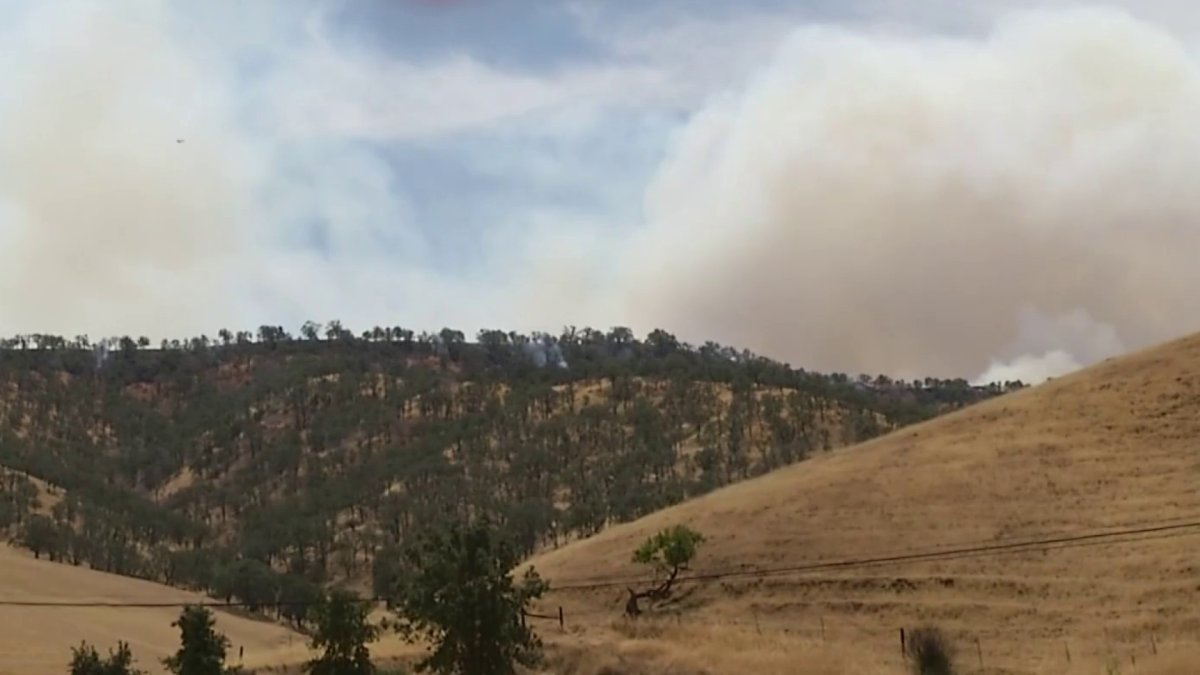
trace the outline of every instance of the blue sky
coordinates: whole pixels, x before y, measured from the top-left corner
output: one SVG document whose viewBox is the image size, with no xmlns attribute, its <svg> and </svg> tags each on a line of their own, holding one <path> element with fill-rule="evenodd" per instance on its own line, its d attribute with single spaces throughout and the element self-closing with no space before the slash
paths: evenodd
<svg viewBox="0 0 1200 675">
<path fill-rule="evenodd" d="M 1115 252 L 1080 242 L 1118 240 L 1127 223 L 1191 213 L 1171 188 L 1192 157 L 1177 150 L 1157 183 L 1147 183 L 1113 207 L 1125 215 L 1100 237 L 1065 234 L 1066 209 L 1095 202 L 1071 187 L 1083 180 L 1075 149 L 1018 156 L 990 137 L 1047 140 L 1067 123 L 1091 149 L 1137 165 L 1131 145 L 1115 146 L 1154 109 L 1183 118 L 1192 113 L 1192 55 L 1200 13 L 1183 1 L 1120 2 L 1069 13 L 1067 2 L 1023 0 L 590 1 L 582 0 L 267 0 L 251 3 L 168 0 L 24 0 L 0 6 L 0 48 L 14 56 L 0 70 L 0 322 L 2 332 L 193 334 L 276 322 L 295 330 L 307 318 L 370 325 L 556 330 L 564 324 L 668 328 L 693 341 L 722 340 L 811 367 L 899 374 L 971 375 L 1018 363 L 1060 371 L 1192 328 L 1192 315 L 1137 308 L 1139 293 L 1173 291 L 1108 274 Z M 1078 269 L 1016 284 L 981 263 L 1035 226 L 1047 252 L 1030 266 L 1068 258 Z M 1119 128 L 1096 117 L 1106 104 L 1091 65 L 1116 48 L 1116 87 L 1162 80 L 1161 88 L 1139 93 L 1155 106 L 1122 108 Z M 930 274 L 888 278 L 875 272 L 890 269 L 944 269 L 962 275 L 950 284 L 990 300 L 985 314 Z M 1134 243 L 1171 261 L 1192 230 L 1148 233 Z M 908 204 L 926 222 L 899 239 L 898 202 Z M 1054 166 L 1057 192 L 1014 187 Z M 967 206 L 945 189 L 973 180 Z M 973 112 L 950 91 L 993 103 Z M 964 239 L 959 228 L 967 211 L 980 229 Z M 1143 147 L 1191 147 L 1156 138 L 1142 138 Z M 875 159 L 838 182 L 863 152 Z M 933 295 L 932 307 L 897 298 Z M 1045 93 L 1015 106 L 1034 85 Z"/>
</svg>

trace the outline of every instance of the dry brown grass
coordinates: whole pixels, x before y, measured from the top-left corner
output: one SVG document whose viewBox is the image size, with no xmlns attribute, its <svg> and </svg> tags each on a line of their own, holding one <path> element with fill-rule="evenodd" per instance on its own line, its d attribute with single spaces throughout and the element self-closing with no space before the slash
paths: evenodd
<svg viewBox="0 0 1200 675">
<path fill-rule="evenodd" d="M 896 650 L 800 637 L 780 632 L 719 624 L 682 624 L 652 620 L 633 630 L 613 625 L 547 636 L 547 657 L 543 672 L 558 675 L 717 675 L 727 673 L 773 675 L 906 675 L 912 671 Z M 1047 666 L 1037 672 L 1064 675 L 1192 675 L 1200 671 L 1200 652 L 1194 645 L 1166 647 L 1156 656 L 1143 655 L 1131 661 L 1128 655 L 1076 658 Z M 986 653 L 984 667 L 979 667 L 973 643 L 958 645 L 957 672 L 967 675 L 1000 675 L 1031 672 L 998 664 Z"/>
<path fill-rule="evenodd" d="M 161 608 L 50 608 L 0 607 L 0 674 L 38 675 L 65 672 L 71 649 L 85 639 L 103 652 L 120 640 L 128 641 L 143 668 L 153 673 L 163 672 L 157 661 L 178 647 L 178 633 L 170 624 L 178 615 L 179 609 Z M 0 599 L 8 601 L 101 602 L 185 602 L 202 600 L 197 595 L 143 581 L 36 559 L 22 551 L 0 546 Z M 245 646 L 247 665 L 256 665 L 303 646 L 303 639 L 280 626 L 218 612 L 218 627 L 233 640 L 235 655 L 238 646 Z"/>
<path fill-rule="evenodd" d="M 986 403 L 711 494 L 540 556 L 533 562 L 544 576 L 559 584 L 640 574 L 629 555 L 646 536 L 669 524 L 686 523 L 706 534 L 696 572 L 770 568 L 867 556 L 1028 539 L 1135 524 L 1200 518 L 1200 337 L 1189 337 Z M 900 627 L 933 622 L 964 644 L 969 660 L 978 660 L 973 640 L 979 639 L 989 672 L 1051 673 L 1100 672 L 1110 652 L 1131 673 L 1131 656 L 1140 674 L 1168 662 L 1152 655 L 1151 638 L 1186 653 L 1200 634 L 1200 535 L 1057 551 L 855 569 L 832 573 L 727 580 L 689 587 L 679 605 L 690 616 L 714 622 L 746 621 L 757 615 L 759 624 L 813 638 L 824 619 L 829 649 L 838 654 L 891 649 Z M 553 594 L 546 603 L 563 605 L 604 644 L 619 644 L 622 638 L 601 625 L 620 612 L 623 591 L 617 589 Z M 744 672 L 710 664 L 710 672 Z M 668 651 L 674 637 L 654 641 Z"/>
<path fill-rule="evenodd" d="M 164 673 L 159 660 L 178 649 L 178 632 L 170 625 L 182 608 L 39 608 L 0 606 L 0 675 L 62 675 L 66 670 L 72 648 L 85 639 L 103 654 L 119 640 L 128 641 L 140 667 L 150 673 Z M 9 547 L 0 546 L 0 601 L 187 603 L 208 600 L 202 596 L 149 582 L 41 560 Z M 231 663 L 237 663 L 238 648 L 245 647 L 244 665 L 251 668 L 301 663 L 311 657 L 305 637 L 278 624 L 217 611 L 217 629 L 231 638 Z M 417 651 L 394 636 L 388 636 L 372 647 L 372 652 L 382 657 L 409 656 Z"/>
<path fill-rule="evenodd" d="M 677 626 L 670 622 L 643 621 L 635 631 L 627 627 L 609 626 L 611 632 L 606 637 L 584 634 L 551 637 L 548 641 L 547 669 L 551 672 L 563 675 L 705 675 L 713 673 L 753 673 L 757 675 L 842 675 L 849 673 L 872 675 L 896 672 L 886 658 L 876 654 L 837 652 L 818 642 L 781 634 L 758 634 L 752 629 L 711 625 L 691 625 Z"/>
</svg>

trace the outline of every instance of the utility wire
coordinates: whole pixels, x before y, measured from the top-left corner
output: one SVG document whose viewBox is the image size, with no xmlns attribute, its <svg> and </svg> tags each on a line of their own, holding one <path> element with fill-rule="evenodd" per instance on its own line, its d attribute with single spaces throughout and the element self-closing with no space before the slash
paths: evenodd
<svg viewBox="0 0 1200 675">
<path fill-rule="evenodd" d="M 1145 527 L 1155 527 L 1184 522 L 1200 521 L 1200 513 L 1191 513 L 1170 518 L 1146 519 L 1098 526 L 1090 531 L 1082 528 L 1061 529 L 1037 534 L 1038 540 L 1072 536 L 1084 532 L 1091 534 L 1122 534 L 1114 530 L 1127 530 Z M 932 550 L 913 547 L 875 554 L 875 557 L 901 557 L 909 554 L 920 553 L 925 555 L 948 554 L 960 549 L 992 546 L 1001 544 L 1030 545 L 1030 541 L 1016 542 L 993 538 L 987 539 L 967 540 L 942 545 Z M 587 577 L 569 581 L 552 589 L 572 588 L 576 586 L 587 587 L 591 585 L 651 582 L 655 580 L 649 577 L 615 576 L 603 576 L 599 577 Z M 711 571 L 704 574 L 745 573 L 751 571 L 742 566 L 737 568 Z"/>
<path fill-rule="evenodd" d="M 1105 544 L 1118 544 L 1127 542 L 1107 540 L 1138 535 L 1167 533 L 1176 536 L 1200 534 L 1200 530 L 1192 532 L 1186 531 L 1200 527 L 1200 520 L 1185 523 L 1126 529 L 1108 532 L 1094 533 L 944 550 L 864 558 L 852 558 L 828 562 L 751 570 L 732 570 L 682 576 L 676 579 L 677 584 L 692 581 L 709 581 L 728 578 L 762 577 L 857 568 L 869 566 L 915 562 L 951 560 L 1007 553 L 1036 552 L 1040 550 L 1054 550 L 1088 542 L 1099 542 Z M 552 585 L 549 591 L 592 590 L 609 588 L 647 581 L 644 577 L 590 583 L 562 584 Z M 1140 539 L 1126 540 L 1134 543 Z"/>
</svg>

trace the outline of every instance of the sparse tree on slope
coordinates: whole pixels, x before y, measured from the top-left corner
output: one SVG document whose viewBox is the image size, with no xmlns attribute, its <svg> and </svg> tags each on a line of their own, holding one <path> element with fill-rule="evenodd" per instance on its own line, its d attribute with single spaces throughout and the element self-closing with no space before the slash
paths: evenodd
<svg viewBox="0 0 1200 675">
<path fill-rule="evenodd" d="M 394 601 L 399 611 L 399 631 L 410 640 L 425 638 L 435 647 L 432 654 L 417 665 L 420 672 L 432 671 L 441 675 L 512 675 L 517 665 L 533 665 L 540 656 L 540 639 L 524 625 L 523 615 L 530 602 L 543 594 L 549 586 L 530 568 L 521 583 L 514 584 L 510 572 L 519 560 L 512 549 L 485 521 L 467 526 L 455 525 L 446 532 L 429 532 L 406 551 Z"/>
<path fill-rule="evenodd" d="M 665 529 L 646 540 L 633 554 L 633 562 L 652 566 L 659 580 L 654 588 L 640 592 L 629 589 L 630 597 L 626 607 L 627 613 L 633 615 L 640 613 L 637 601 L 643 598 L 655 600 L 668 597 L 672 587 L 680 572 L 686 570 L 696 554 L 699 545 L 706 540 L 701 534 L 685 525 L 678 525 Z"/>
<path fill-rule="evenodd" d="M 322 650 L 321 656 L 307 663 L 304 670 L 311 675 L 370 675 L 376 671 L 371 662 L 367 644 L 377 637 L 379 629 L 368 620 L 369 606 L 352 593 L 342 590 L 335 590 L 321 602 L 314 606 L 309 619 L 316 629 L 311 642 L 312 649 Z"/>
</svg>

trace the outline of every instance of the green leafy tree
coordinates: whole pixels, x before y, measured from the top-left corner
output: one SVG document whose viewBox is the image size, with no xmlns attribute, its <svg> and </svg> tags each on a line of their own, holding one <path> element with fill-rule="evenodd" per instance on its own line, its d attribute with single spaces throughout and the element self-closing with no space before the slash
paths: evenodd
<svg viewBox="0 0 1200 675">
<path fill-rule="evenodd" d="M 176 675 L 227 675 L 236 671 L 225 668 L 226 651 L 229 645 L 229 639 L 215 630 L 215 620 L 210 610 L 201 606 L 192 605 L 185 608 L 181 615 L 172 625 L 180 629 L 181 647 L 174 655 L 163 660 L 164 664 L 170 672 Z"/>
<path fill-rule="evenodd" d="M 312 608 L 310 620 L 315 629 L 311 642 L 312 649 L 323 651 L 320 656 L 306 664 L 305 671 L 311 675 L 370 675 L 377 672 L 371 662 L 367 644 L 377 638 L 379 629 L 368 620 L 369 605 L 350 592 L 336 589 Z"/>
<path fill-rule="evenodd" d="M 84 642 L 78 647 L 72 649 L 72 659 L 69 665 L 71 675 L 144 675 L 144 672 L 133 667 L 133 657 L 129 645 L 124 642 L 119 642 L 115 652 L 110 649 L 108 658 L 102 659 L 94 647 Z"/>
<path fill-rule="evenodd" d="M 706 539 L 701 534 L 685 525 L 677 525 L 664 529 L 646 540 L 633 554 L 633 562 L 653 566 L 658 581 L 653 588 L 639 592 L 629 589 L 630 596 L 626 609 L 627 613 L 635 615 L 639 613 L 638 600 L 645 598 L 656 600 L 669 597 L 672 587 L 680 572 L 686 570 L 696 555 L 699 547 Z"/>
<path fill-rule="evenodd" d="M 40 514 L 35 514 L 28 518 L 21 534 L 21 541 L 23 545 L 33 551 L 36 558 L 40 558 L 42 553 L 49 553 L 51 560 L 57 560 L 61 551 L 62 540 L 58 528 L 51 518 Z"/>
<path fill-rule="evenodd" d="M 512 547 L 484 520 L 468 525 L 456 524 L 443 531 L 428 531 L 403 552 L 403 571 L 398 578 L 393 601 L 399 612 L 398 630 L 410 641 L 423 639 L 434 645 L 432 653 L 416 666 L 420 672 L 431 671 L 444 675 L 512 675 L 517 665 L 533 666 L 540 657 L 541 641 L 525 624 L 523 617 L 531 601 L 541 596 L 549 587 L 531 567 L 520 582 L 515 584 L 510 572 L 519 560 Z"/>
</svg>

